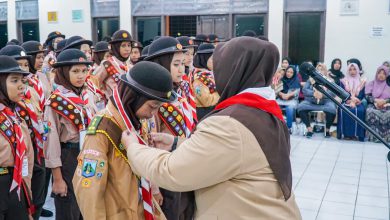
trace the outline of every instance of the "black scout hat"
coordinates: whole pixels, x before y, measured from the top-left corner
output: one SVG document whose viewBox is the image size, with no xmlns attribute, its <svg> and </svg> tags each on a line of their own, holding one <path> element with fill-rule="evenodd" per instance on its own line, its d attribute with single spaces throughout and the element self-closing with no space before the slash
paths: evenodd
<svg viewBox="0 0 390 220">
<path fill-rule="evenodd" d="M 134 41 L 132 44 L 132 48 L 139 48 L 141 51 L 143 48 L 143 47 L 141 43 L 139 42 Z"/>
<path fill-rule="evenodd" d="M 58 53 L 59 53 L 63 50 L 66 45 L 68 39 L 65 39 L 61 41 L 57 44 L 57 48 L 55 52 Z"/>
<path fill-rule="evenodd" d="M 53 64 L 54 69 L 55 68 L 63 66 L 70 66 L 79 64 L 92 65 L 92 62 L 87 61 L 87 58 L 85 54 L 81 51 L 80 50 L 71 48 L 72 49 L 67 49 L 62 51 L 58 56 L 57 58 L 57 62 Z"/>
<path fill-rule="evenodd" d="M 9 56 L 4 55 L 0 55 L 0 74 L 13 73 L 19 73 L 27 76 L 28 75 L 31 73 L 22 70 L 19 65 L 15 59 Z"/>
<path fill-rule="evenodd" d="M 119 30 L 115 32 L 112 36 L 112 40 L 109 42 L 110 44 L 118 42 L 133 42 L 133 41 L 132 37 L 128 31 L 124 30 Z"/>
<path fill-rule="evenodd" d="M 24 49 L 26 51 L 27 55 L 35 55 L 35 54 L 44 52 L 43 46 L 42 46 L 40 42 L 36 41 L 27 41 L 21 45 Z"/>
<path fill-rule="evenodd" d="M 49 45 L 49 42 L 58 37 L 66 38 L 64 37 L 66 36 L 62 34 L 58 31 L 54 31 L 50 33 L 49 34 L 45 42 L 46 45 Z"/>
<path fill-rule="evenodd" d="M 184 49 L 192 47 L 197 47 L 199 46 L 195 45 L 193 40 L 189 37 L 186 36 L 183 36 L 175 38 L 181 43 L 179 44 L 182 44 L 183 48 L 186 48 Z"/>
<path fill-rule="evenodd" d="M 214 34 L 210 34 L 208 37 L 208 42 L 211 43 L 215 43 L 220 42 L 220 41 L 218 36 Z"/>
<path fill-rule="evenodd" d="M 27 54 L 23 47 L 16 45 L 8 45 L 6 46 L 0 50 L 0 55 L 4 55 L 12 57 L 17 60 L 25 59 L 29 60 L 31 57 L 32 56 L 28 55 Z"/>
<path fill-rule="evenodd" d="M 95 46 L 94 45 L 94 50 L 92 51 L 96 53 L 103 52 L 108 52 L 109 50 L 109 46 L 108 42 L 104 41 L 99 41 L 101 42 L 97 42 Z"/>
<path fill-rule="evenodd" d="M 208 54 L 213 53 L 215 48 L 213 44 L 207 43 L 206 44 L 202 44 L 198 47 L 197 54 Z"/>
<path fill-rule="evenodd" d="M 74 48 L 83 44 L 88 44 L 90 46 L 93 44 L 92 41 L 88 40 L 85 39 L 80 36 L 73 36 L 68 39 L 67 39 L 65 47 L 64 46 L 63 50 L 71 48 Z"/>
<path fill-rule="evenodd" d="M 144 47 L 146 48 L 143 48 L 140 58 L 140 61 L 144 60 L 148 55 L 148 53 L 150 45 L 146 46 Z"/>
<path fill-rule="evenodd" d="M 207 42 L 208 37 L 206 35 L 202 34 L 198 34 L 198 36 L 197 34 L 194 40 L 196 42 L 201 42 L 199 43 Z"/>
<path fill-rule="evenodd" d="M 149 48 L 148 55 L 145 59 L 146 60 L 150 60 L 156 57 L 162 56 L 162 55 L 174 53 L 179 52 L 186 52 L 187 50 L 182 48 L 183 47 L 178 40 L 172 37 L 165 36 L 160 38 L 155 41 L 153 41 Z"/>
<path fill-rule="evenodd" d="M 136 64 L 132 67 L 128 73 L 122 75 L 120 78 L 123 81 L 135 90 L 150 98 L 164 102 L 169 102 L 173 101 L 177 98 L 172 91 L 173 89 L 173 85 L 172 78 L 170 72 L 160 65 L 155 63 L 146 61 L 143 61 Z"/>
</svg>

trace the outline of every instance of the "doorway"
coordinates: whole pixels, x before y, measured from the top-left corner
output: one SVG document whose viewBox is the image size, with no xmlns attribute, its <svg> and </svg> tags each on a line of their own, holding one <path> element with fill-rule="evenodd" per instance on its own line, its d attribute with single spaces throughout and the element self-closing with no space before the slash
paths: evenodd
<svg viewBox="0 0 390 220">
<path fill-rule="evenodd" d="M 284 34 L 284 42 L 283 49 L 284 47 L 283 55 L 287 56 L 291 59 L 293 64 L 298 65 L 305 61 L 309 60 L 315 63 L 324 59 L 324 48 L 325 26 L 325 20 L 323 12 L 312 12 L 308 13 L 286 13 L 286 20 Z"/>
<path fill-rule="evenodd" d="M 229 30 L 231 29 L 229 25 L 229 16 L 227 15 L 222 15 L 218 16 L 199 16 L 198 18 L 198 22 L 197 33 L 200 34 L 200 33 L 208 35 L 209 34 L 215 34 L 221 39 L 225 39 L 229 38 Z"/>
</svg>

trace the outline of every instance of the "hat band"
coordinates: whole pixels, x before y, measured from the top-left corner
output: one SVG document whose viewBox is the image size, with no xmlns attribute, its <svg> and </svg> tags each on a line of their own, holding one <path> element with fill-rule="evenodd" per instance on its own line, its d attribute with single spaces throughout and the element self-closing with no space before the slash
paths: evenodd
<svg viewBox="0 0 390 220">
<path fill-rule="evenodd" d="M 126 74 L 126 78 L 129 83 L 140 89 L 149 94 L 157 96 L 164 99 L 168 98 L 169 100 L 168 94 L 171 94 L 168 92 L 163 92 L 148 88 L 140 84 L 134 80 L 130 77 L 130 74 Z"/>
<path fill-rule="evenodd" d="M 173 46 L 168 48 L 167 48 L 157 51 L 153 54 L 149 54 L 149 56 L 151 56 L 162 53 L 169 52 L 171 52 L 182 51 L 178 49 L 177 46 Z"/>
</svg>

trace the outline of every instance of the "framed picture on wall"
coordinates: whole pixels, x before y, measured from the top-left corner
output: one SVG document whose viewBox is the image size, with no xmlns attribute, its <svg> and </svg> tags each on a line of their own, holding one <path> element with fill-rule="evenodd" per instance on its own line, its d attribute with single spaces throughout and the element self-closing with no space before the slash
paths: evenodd
<svg viewBox="0 0 390 220">
<path fill-rule="evenodd" d="M 83 22 L 83 10 L 72 10 L 72 21 L 75 22 Z"/>
<path fill-rule="evenodd" d="M 48 12 L 48 18 L 47 18 L 49 23 L 54 23 L 58 22 L 58 13 L 55 11 L 50 11 L 52 12 Z"/>
<path fill-rule="evenodd" d="M 341 0 L 340 11 L 340 15 L 359 15 L 359 0 Z"/>
</svg>

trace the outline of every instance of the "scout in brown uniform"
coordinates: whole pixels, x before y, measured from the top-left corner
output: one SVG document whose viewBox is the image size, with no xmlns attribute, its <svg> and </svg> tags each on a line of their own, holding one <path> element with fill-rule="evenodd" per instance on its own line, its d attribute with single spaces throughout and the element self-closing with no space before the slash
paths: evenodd
<svg viewBox="0 0 390 220">
<path fill-rule="evenodd" d="M 0 140 L 0 211 L 0 219 L 9 220 L 17 219 L 22 220 L 32 219 L 34 208 L 31 202 L 31 181 L 34 162 L 34 153 L 28 129 L 25 122 L 21 120 L 15 110 L 16 103 L 21 101 L 24 96 L 25 86 L 23 82 L 23 76 L 30 74 L 21 69 L 18 64 L 13 58 L 5 56 L 0 56 Z"/>
<path fill-rule="evenodd" d="M 172 78 L 174 90 L 174 94 L 179 97 L 176 101 L 169 103 L 163 103 L 158 112 L 157 119 L 158 119 L 157 126 L 158 131 L 171 134 L 180 137 L 189 137 L 195 126 L 196 113 L 192 110 L 184 89 L 182 86 L 182 77 L 185 75 L 184 70 L 184 50 L 178 40 L 172 37 L 162 37 L 150 44 L 149 55 L 146 59 L 159 64 L 169 71 L 170 71 Z M 191 219 L 193 210 L 192 193 L 180 193 L 172 192 L 161 188 L 161 195 L 157 188 L 153 188 L 153 193 L 161 205 L 164 212 L 169 220 L 187 219 Z"/>
<path fill-rule="evenodd" d="M 130 60 L 133 65 L 140 61 L 140 58 L 142 53 L 143 47 L 141 43 L 137 42 L 133 42 L 130 56 Z"/>
<path fill-rule="evenodd" d="M 71 48 L 80 50 L 81 51 L 86 55 L 87 59 L 87 61 L 91 61 L 92 59 L 92 54 L 91 47 L 93 43 L 89 40 L 87 40 L 80 36 L 73 36 L 69 38 L 68 38 L 66 42 L 65 47 L 61 50 L 71 49 Z"/>
<path fill-rule="evenodd" d="M 174 138 L 170 137 L 164 150 L 151 149 L 146 146 L 140 145 L 132 135 L 123 134 L 122 141 L 127 147 L 128 157 L 134 171 L 149 178 L 157 184 L 170 190 L 183 191 L 195 190 L 196 204 L 195 220 L 210 220 L 214 219 L 233 220 L 252 220 L 256 219 L 275 220 L 300 220 L 301 216 L 292 189 L 292 174 L 289 156 L 290 152 L 290 140 L 287 127 L 284 122 L 282 113 L 275 100 L 274 92 L 269 86 L 279 61 L 279 53 L 277 47 L 271 43 L 251 37 L 239 37 L 217 47 L 215 52 L 214 67 L 216 81 L 221 98 L 216 111 L 201 121 L 197 126 L 197 130 L 186 140 L 177 146 L 177 150 L 170 152 Z M 152 138 L 156 146 L 162 142 L 157 142 L 154 134 Z"/>
<path fill-rule="evenodd" d="M 133 67 L 130 72 L 122 76 L 118 87 L 115 91 L 106 108 L 95 117 L 89 127 L 83 148 L 78 158 L 79 162 L 73 180 L 74 190 L 81 211 L 85 219 L 100 219 L 115 220 L 132 219 L 136 220 L 151 219 L 147 211 L 153 210 L 145 208 L 144 203 L 148 203 L 146 195 L 140 192 L 141 178 L 135 175 L 129 165 L 126 153 L 121 142 L 122 131 L 129 129 L 135 129 L 141 138 L 147 143 L 149 139 L 149 133 L 157 128 L 152 116 L 157 112 L 161 103 L 173 100 L 172 92 L 172 80 L 169 72 L 157 64 L 149 62 L 140 62 Z M 166 219 L 159 209 L 158 204 L 154 202 L 154 213 L 155 219 Z"/>
<path fill-rule="evenodd" d="M 92 68 L 89 70 L 89 74 L 86 82 L 89 90 L 93 93 L 94 97 L 94 101 L 96 104 L 98 111 L 104 109 L 107 103 L 109 98 L 113 93 L 108 91 L 104 87 L 104 82 L 105 80 L 101 78 L 104 74 L 96 74 L 104 72 L 100 69 L 105 67 L 101 63 L 102 61 L 107 60 L 111 58 L 111 54 L 109 52 L 109 43 L 103 41 L 96 43 L 96 44 L 93 50 L 93 60 L 94 64 Z"/>
<path fill-rule="evenodd" d="M 199 46 L 199 47 L 194 59 L 194 69 L 190 76 L 190 81 L 191 87 L 195 95 L 196 109 L 199 120 L 212 111 L 214 107 L 217 103 L 220 97 L 217 91 L 214 78 L 213 69 L 213 56 L 214 46 L 211 44 L 203 44 Z"/>
<path fill-rule="evenodd" d="M 88 92 L 84 85 L 88 71 L 87 66 L 93 64 L 88 61 L 84 53 L 76 49 L 68 49 L 61 52 L 54 67 L 56 71 L 55 82 L 58 86 L 46 103 L 45 112 L 45 121 L 49 128 L 45 148 L 46 166 L 52 169 L 53 177 L 53 184 L 52 188 L 56 210 L 56 219 L 73 220 L 81 219 L 81 214 L 76 201 L 71 181 L 77 165 L 77 156 L 80 151 L 80 142 L 82 142 L 87 127 L 92 117 L 93 111 L 91 104 L 93 104 L 92 96 Z"/>
<path fill-rule="evenodd" d="M 50 32 L 45 42 L 45 44 L 47 47 L 47 54 L 44 59 L 44 63 L 42 69 L 42 73 L 47 75 L 48 77 L 49 75 L 53 68 L 52 66 L 56 61 L 56 54 L 58 49 L 57 47 L 59 43 L 60 42 L 65 39 L 65 35 L 57 31 Z"/>
</svg>

